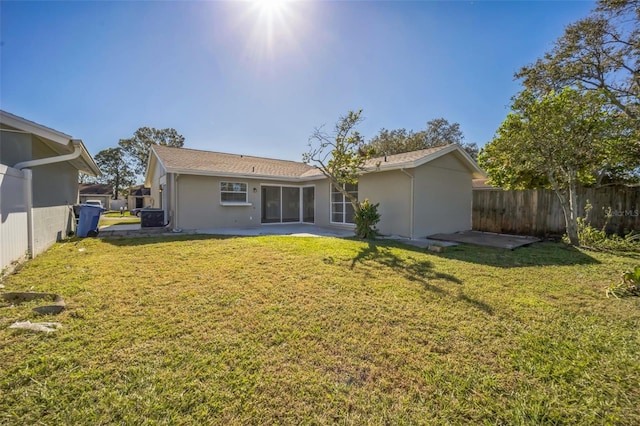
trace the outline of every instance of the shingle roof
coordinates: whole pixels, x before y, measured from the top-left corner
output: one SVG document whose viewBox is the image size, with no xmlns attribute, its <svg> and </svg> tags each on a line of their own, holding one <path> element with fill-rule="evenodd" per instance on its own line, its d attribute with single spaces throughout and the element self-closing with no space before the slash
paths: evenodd
<svg viewBox="0 0 640 426">
<path fill-rule="evenodd" d="M 143 185 L 136 185 L 138 186 L 133 186 L 129 188 L 129 195 L 132 196 L 141 196 L 150 195 L 150 188 L 146 187 Z"/>
<path fill-rule="evenodd" d="M 264 177 L 300 178 L 304 175 L 314 176 L 317 169 L 301 162 L 289 161 L 250 156 L 171 147 L 163 146 L 154 146 L 153 148 L 164 165 L 168 172 L 192 172 L 206 174 L 213 174 L 217 173 L 224 174 L 252 175 Z"/>
<path fill-rule="evenodd" d="M 155 145 L 153 149 L 168 172 L 216 175 L 235 175 L 292 179 L 312 179 L 324 177 L 318 168 L 299 162 L 241 155 Z M 365 171 L 387 170 L 416 167 L 440 156 L 453 151 L 458 151 L 459 156 L 468 157 L 460 147 L 456 144 L 369 159 L 365 165 Z M 471 159 L 467 158 L 469 166 L 477 177 L 483 177 L 483 173 Z"/>
<path fill-rule="evenodd" d="M 113 192 L 113 187 L 108 184 L 79 184 L 79 193 L 82 195 L 111 195 Z"/>
<path fill-rule="evenodd" d="M 402 153 L 368 159 L 364 168 L 375 167 L 379 164 L 391 167 L 396 165 L 412 163 L 420 160 L 428 156 L 436 153 L 448 147 L 449 145 Z"/>
</svg>

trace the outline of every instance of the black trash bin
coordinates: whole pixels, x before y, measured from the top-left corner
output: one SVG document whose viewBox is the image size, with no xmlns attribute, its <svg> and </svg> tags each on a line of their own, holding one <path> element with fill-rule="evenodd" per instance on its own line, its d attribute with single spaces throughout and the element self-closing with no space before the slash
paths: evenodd
<svg viewBox="0 0 640 426">
<path fill-rule="evenodd" d="M 141 225 L 142 228 L 155 227 L 164 227 L 164 210 L 160 209 L 146 208 L 140 211 Z"/>
</svg>

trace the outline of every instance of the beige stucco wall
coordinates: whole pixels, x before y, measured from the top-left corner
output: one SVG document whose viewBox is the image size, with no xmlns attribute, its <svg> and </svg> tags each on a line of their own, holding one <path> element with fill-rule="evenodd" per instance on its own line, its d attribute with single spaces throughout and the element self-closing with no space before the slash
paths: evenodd
<svg viewBox="0 0 640 426">
<path fill-rule="evenodd" d="M 63 162 L 34 167 L 32 168 L 33 180 L 33 207 L 44 207 L 66 205 L 72 205 L 76 203 L 78 199 L 79 188 L 78 179 L 78 170 L 66 162 Z M 35 138 L 33 138 L 32 151 L 33 149 L 33 159 L 53 157 L 61 155 L 52 150 Z"/>
<path fill-rule="evenodd" d="M 294 182 L 236 178 L 228 178 L 188 175 L 179 175 L 177 179 L 177 223 L 171 226 L 183 229 L 201 229 L 225 227 L 256 227 L 261 226 L 261 185 L 278 185 L 299 187 L 308 186 L 315 186 L 315 224 L 320 225 L 328 225 L 329 214 L 328 209 L 329 191 L 328 182 Z M 220 198 L 220 183 L 223 181 L 247 183 L 248 189 L 248 202 L 252 205 L 222 205 Z M 168 175 L 167 184 L 171 181 L 171 175 Z"/>
<path fill-rule="evenodd" d="M 31 144 L 32 136 L 29 134 L 21 133 L 5 130 L 0 130 L 0 164 L 4 164 L 11 167 L 20 162 L 30 160 L 32 159 Z"/>
<path fill-rule="evenodd" d="M 410 231 L 410 217 L 411 181 L 410 177 L 398 170 L 390 171 L 371 173 L 360 176 L 358 188 L 359 194 L 359 200 L 362 201 L 367 198 L 373 203 L 380 203 L 378 210 L 381 215 L 381 220 L 378 225 L 379 231 L 385 235 L 396 235 L 409 237 Z"/>
<path fill-rule="evenodd" d="M 72 166 L 64 162 L 32 167 L 33 183 L 33 207 L 39 207 L 56 206 L 76 203 L 78 198 L 78 171 Z M 1 131 L 0 136 L 0 163 L 12 166 L 19 162 L 57 156 L 61 155 L 46 146 L 43 142 L 29 134 Z"/>
<path fill-rule="evenodd" d="M 329 181 L 325 179 L 308 182 L 305 184 L 311 184 L 315 186 L 315 224 L 319 226 L 330 226 L 330 195 L 331 193 Z"/>
<path fill-rule="evenodd" d="M 423 238 L 436 233 L 444 233 L 471 230 L 472 212 L 472 174 L 461 161 L 452 154 L 443 156 L 415 169 L 414 198 L 414 238 Z"/>
</svg>

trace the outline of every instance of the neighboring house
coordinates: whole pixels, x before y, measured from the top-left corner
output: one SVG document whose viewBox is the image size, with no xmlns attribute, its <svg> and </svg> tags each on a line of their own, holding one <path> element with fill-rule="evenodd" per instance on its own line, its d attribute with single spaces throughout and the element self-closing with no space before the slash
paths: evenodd
<svg viewBox="0 0 640 426">
<path fill-rule="evenodd" d="M 0 110 L 0 270 L 27 257 L 34 257 L 47 249 L 56 241 L 66 237 L 73 228 L 74 218 L 71 206 L 78 201 L 78 171 L 95 176 L 100 175 L 100 170 L 86 149 L 82 141 L 60 132 L 6 112 Z"/>
<path fill-rule="evenodd" d="M 476 190 L 486 190 L 501 189 L 488 183 L 489 179 L 490 178 L 482 178 L 478 179 L 474 179 L 473 182 L 473 189 Z"/>
<path fill-rule="evenodd" d="M 111 210 L 111 206 L 113 191 L 113 186 L 106 184 L 79 184 L 79 202 L 82 203 L 86 202 L 88 200 L 97 200 L 101 201 L 103 207 L 108 210 Z"/>
<path fill-rule="evenodd" d="M 151 149 L 145 184 L 151 188 L 152 206 L 165 210 L 165 222 L 174 229 L 194 229 L 266 226 L 275 223 L 309 223 L 321 226 L 353 227 L 353 209 L 348 199 L 330 185 L 329 181 L 316 167 L 297 162 L 162 146 L 155 145 Z M 383 157 L 369 160 L 356 186 L 346 188 L 360 200 L 368 199 L 380 205 L 381 220 L 378 227 L 382 234 L 421 238 L 437 233 L 471 230 L 472 210 L 472 179 L 485 177 L 484 173 L 458 144 Z"/>
<path fill-rule="evenodd" d="M 150 188 L 146 187 L 143 185 L 139 185 L 137 186 L 130 187 L 129 192 L 128 201 L 127 205 L 129 210 L 146 207 L 152 204 L 151 199 L 150 192 Z"/>
</svg>

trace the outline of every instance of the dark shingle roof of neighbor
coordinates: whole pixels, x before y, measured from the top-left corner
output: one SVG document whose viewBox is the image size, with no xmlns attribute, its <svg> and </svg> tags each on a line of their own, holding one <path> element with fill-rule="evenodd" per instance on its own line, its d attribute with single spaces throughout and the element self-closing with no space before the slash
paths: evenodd
<svg viewBox="0 0 640 426">
<path fill-rule="evenodd" d="M 79 184 L 79 191 L 81 195 L 111 195 L 113 192 L 113 186 L 106 184 Z"/>
</svg>

